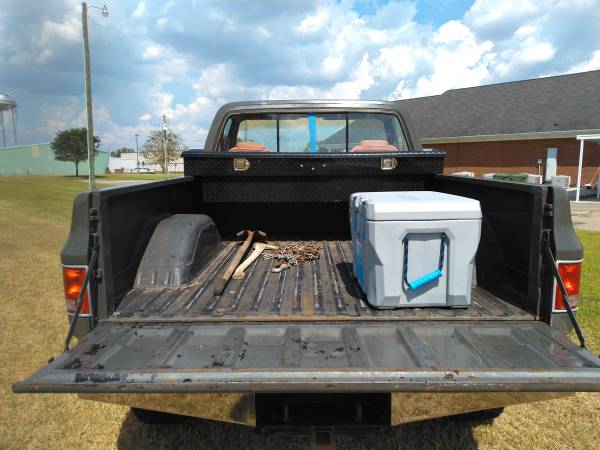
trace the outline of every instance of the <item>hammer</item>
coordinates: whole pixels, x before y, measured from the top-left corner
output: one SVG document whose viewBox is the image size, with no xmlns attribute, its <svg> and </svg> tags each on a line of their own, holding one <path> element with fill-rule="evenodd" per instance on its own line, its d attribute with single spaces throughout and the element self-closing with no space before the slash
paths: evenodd
<svg viewBox="0 0 600 450">
<path fill-rule="evenodd" d="M 245 271 L 260 255 L 264 250 L 277 250 L 280 248 L 277 246 L 259 242 L 258 242 L 253 245 L 252 251 L 243 263 L 239 265 L 233 274 L 232 278 L 236 280 L 244 279 L 245 275 Z"/>
<path fill-rule="evenodd" d="M 225 270 L 221 278 L 217 282 L 214 288 L 213 294 L 217 296 L 221 295 L 232 275 L 249 248 L 256 234 L 263 241 L 266 237 L 266 233 L 262 231 L 243 230 L 235 234 L 236 236 L 241 237 L 245 234 L 247 234 L 246 238 L 234 256 Z"/>
</svg>

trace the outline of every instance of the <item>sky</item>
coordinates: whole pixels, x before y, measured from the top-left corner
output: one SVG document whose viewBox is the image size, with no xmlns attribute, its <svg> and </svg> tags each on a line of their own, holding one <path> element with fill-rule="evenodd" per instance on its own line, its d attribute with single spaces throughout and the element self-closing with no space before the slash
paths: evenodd
<svg viewBox="0 0 600 450">
<path fill-rule="evenodd" d="M 261 0 L 244 1 L 106 0 L 110 17 L 102 17 L 99 10 L 90 9 L 89 18 L 95 134 L 101 138 L 103 149 L 109 151 L 122 146 L 135 147 L 135 134 L 140 134 L 140 146 L 152 130 L 160 127 L 162 114 L 190 148 L 202 148 L 213 115 L 223 103 L 241 100 L 308 98 L 352 98 L 392 100 L 440 94 L 449 89 L 600 69 L 600 0 L 477 0 L 473 1 L 427 0 L 307 0 L 303 1 Z M 10 92 L 18 102 L 20 144 L 50 142 L 58 130 L 86 125 L 81 28 L 81 2 L 69 0 L 0 0 L 0 91 Z"/>
</svg>

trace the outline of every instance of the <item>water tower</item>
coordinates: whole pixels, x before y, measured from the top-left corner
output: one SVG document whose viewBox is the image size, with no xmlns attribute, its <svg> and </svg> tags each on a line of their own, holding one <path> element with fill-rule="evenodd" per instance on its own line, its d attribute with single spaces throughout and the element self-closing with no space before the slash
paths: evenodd
<svg viewBox="0 0 600 450">
<path fill-rule="evenodd" d="M 7 147 L 6 130 L 6 123 L 12 121 L 13 141 L 13 145 L 18 145 L 17 138 L 17 130 L 16 126 L 17 118 L 17 104 L 15 99 L 8 93 L 0 91 L 0 147 Z"/>
</svg>

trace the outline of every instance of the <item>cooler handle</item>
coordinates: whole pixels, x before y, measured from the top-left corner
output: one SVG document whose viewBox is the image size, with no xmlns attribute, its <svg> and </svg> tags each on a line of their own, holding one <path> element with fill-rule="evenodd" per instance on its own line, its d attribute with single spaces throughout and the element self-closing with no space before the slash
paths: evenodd
<svg viewBox="0 0 600 450">
<path fill-rule="evenodd" d="M 431 282 L 439 278 L 444 274 L 442 272 L 444 259 L 445 249 L 448 239 L 445 233 L 441 233 L 440 249 L 440 253 L 438 267 L 431 272 L 411 282 L 407 279 L 408 267 L 408 243 L 410 234 L 406 235 L 403 240 L 404 248 L 403 275 L 403 281 L 411 290 L 415 290 L 430 282 Z"/>
</svg>

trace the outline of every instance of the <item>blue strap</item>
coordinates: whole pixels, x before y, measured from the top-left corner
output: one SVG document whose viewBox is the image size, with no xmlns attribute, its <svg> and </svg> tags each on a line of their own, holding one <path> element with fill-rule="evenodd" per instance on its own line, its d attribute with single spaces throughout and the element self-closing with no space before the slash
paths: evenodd
<svg viewBox="0 0 600 450">
<path fill-rule="evenodd" d="M 406 235 L 403 240 L 404 248 L 403 275 L 403 281 L 411 290 L 415 290 L 430 282 L 434 281 L 442 276 L 442 272 L 444 260 L 445 249 L 448 239 L 446 233 L 441 233 L 440 251 L 438 264 L 438 268 L 414 281 L 410 282 L 408 279 L 408 245 L 410 234 Z"/>
<path fill-rule="evenodd" d="M 310 143 L 310 149 L 311 153 L 315 153 L 318 151 L 317 138 L 317 132 L 316 115 L 313 113 L 309 113 L 308 116 L 309 135 Z"/>
<path fill-rule="evenodd" d="M 434 271 L 418 279 L 411 282 L 408 282 L 409 287 L 413 290 L 415 290 L 424 285 L 442 276 L 442 274 L 441 270 L 437 269 L 434 270 Z"/>
</svg>

